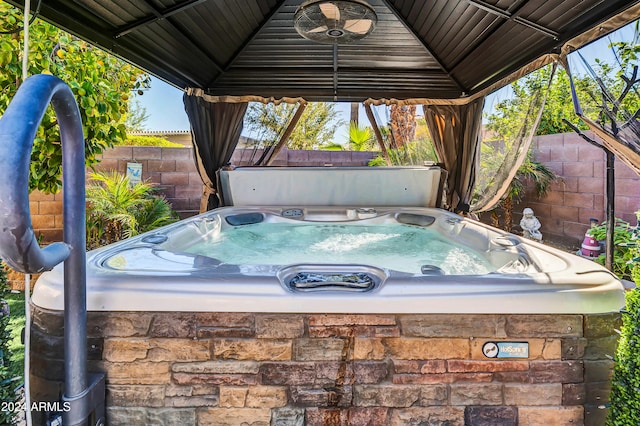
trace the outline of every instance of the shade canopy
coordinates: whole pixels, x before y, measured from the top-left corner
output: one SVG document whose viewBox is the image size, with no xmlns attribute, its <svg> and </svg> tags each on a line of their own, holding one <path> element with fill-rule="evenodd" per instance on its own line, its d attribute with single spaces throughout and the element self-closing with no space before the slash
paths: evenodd
<svg viewBox="0 0 640 426">
<path fill-rule="evenodd" d="M 366 0 L 376 13 L 377 21 L 374 31 L 363 39 L 344 44 L 322 44 L 303 38 L 294 27 L 294 16 L 304 0 L 46 0 L 41 3 L 40 17 L 123 58 L 179 88 L 201 88 L 209 95 L 253 95 L 267 97 L 300 96 L 309 101 L 361 101 L 368 98 L 407 98 L 454 99 L 478 93 L 545 54 L 558 53 L 564 44 L 589 29 L 608 30 L 605 21 L 635 7 L 631 15 L 638 15 L 638 0 Z M 23 0 L 9 0 L 20 8 Z"/>
</svg>

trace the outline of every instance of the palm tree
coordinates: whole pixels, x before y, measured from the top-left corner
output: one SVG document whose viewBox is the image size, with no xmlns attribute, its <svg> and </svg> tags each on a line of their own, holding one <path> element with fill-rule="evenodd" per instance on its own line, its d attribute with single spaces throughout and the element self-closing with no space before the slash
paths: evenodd
<svg viewBox="0 0 640 426">
<path fill-rule="evenodd" d="M 110 173 L 95 173 L 90 176 L 94 183 L 88 186 L 86 191 L 87 205 L 87 241 L 90 248 L 105 244 L 109 244 L 124 238 L 128 238 L 151 229 L 168 224 L 176 220 L 176 216 L 164 197 L 153 195 L 154 185 L 144 182 L 132 185 L 128 177 L 114 172 Z"/>
<path fill-rule="evenodd" d="M 374 136 L 372 128 L 364 126 L 359 126 L 356 122 L 352 121 L 349 128 L 349 148 L 354 151 L 364 151 L 373 149 L 374 145 Z"/>
<path fill-rule="evenodd" d="M 392 104 L 390 107 L 390 119 L 389 124 L 393 138 L 392 139 L 392 148 L 401 148 L 414 140 L 416 129 L 416 105 L 402 105 Z"/>
</svg>

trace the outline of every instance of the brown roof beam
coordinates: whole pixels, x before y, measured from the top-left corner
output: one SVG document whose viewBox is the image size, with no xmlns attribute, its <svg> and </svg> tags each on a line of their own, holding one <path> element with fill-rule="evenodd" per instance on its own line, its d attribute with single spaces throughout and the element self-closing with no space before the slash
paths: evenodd
<svg viewBox="0 0 640 426">
<path fill-rule="evenodd" d="M 153 10 L 153 14 L 138 20 L 132 23 L 119 28 L 114 36 L 116 39 L 121 37 L 144 26 L 151 24 L 159 20 L 165 19 L 175 14 L 204 2 L 208 0 L 189 0 L 182 3 L 180 3 L 168 8 L 161 12 L 146 1 L 144 2 L 149 8 Z"/>
<path fill-rule="evenodd" d="M 535 30 L 543 34 L 556 40 L 558 39 L 559 35 L 558 33 L 527 19 L 514 15 L 507 11 L 485 2 L 481 0 L 465 0 L 470 4 L 480 9 L 505 19 L 510 20 L 519 24 Z"/>
<path fill-rule="evenodd" d="M 387 0 L 381 0 L 393 14 L 414 37 L 431 57 L 432 57 L 439 67 L 446 73 L 448 77 L 463 93 L 467 93 L 469 91 L 463 87 L 461 83 L 455 78 L 447 67 L 445 67 L 442 61 L 432 50 L 425 42 L 425 41 L 415 30 L 412 26 L 409 26 L 406 20 L 395 7 Z"/>
</svg>

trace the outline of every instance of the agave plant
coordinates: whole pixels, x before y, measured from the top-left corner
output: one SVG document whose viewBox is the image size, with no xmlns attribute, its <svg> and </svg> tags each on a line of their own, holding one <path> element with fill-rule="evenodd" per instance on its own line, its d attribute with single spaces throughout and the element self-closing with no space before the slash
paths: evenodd
<svg viewBox="0 0 640 426">
<path fill-rule="evenodd" d="M 91 175 L 92 184 L 87 187 L 87 244 L 91 248 L 114 242 L 174 222 L 177 218 L 170 205 L 162 196 L 154 195 L 155 186 L 146 182 L 132 184 L 128 176 L 114 172 L 110 173 L 95 173 Z"/>
</svg>

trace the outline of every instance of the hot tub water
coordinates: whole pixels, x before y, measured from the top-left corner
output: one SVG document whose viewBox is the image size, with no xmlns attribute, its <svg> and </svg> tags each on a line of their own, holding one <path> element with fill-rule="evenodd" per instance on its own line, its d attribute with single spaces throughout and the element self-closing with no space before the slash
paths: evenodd
<svg viewBox="0 0 640 426">
<path fill-rule="evenodd" d="M 239 265 L 285 265 L 299 263 L 338 264 L 366 264 L 408 273 L 419 274 L 423 265 L 435 265 L 448 275 L 477 275 L 492 272 L 496 269 L 478 254 L 466 247 L 444 239 L 437 231 L 403 224 L 350 225 L 338 224 L 314 224 L 264 223 L 230 227 L 221 232 L 213 232 L 206 240 L 181 250 L 186 252 L 214 258 L 225 263 Z"/>
</svg>

